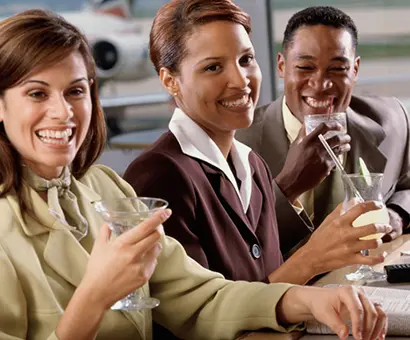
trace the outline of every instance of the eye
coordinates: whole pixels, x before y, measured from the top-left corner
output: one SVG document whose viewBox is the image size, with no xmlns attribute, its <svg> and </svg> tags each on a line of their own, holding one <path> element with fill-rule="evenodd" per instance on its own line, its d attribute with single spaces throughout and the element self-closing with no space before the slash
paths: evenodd
<svg viewBox="0 0 410 340">
<path fill-rule="evenodd" d="M 78 88 L 73 88 L 68 90 L 68 94 L 71 96 L 76 97 L 82 97 L 85 92 L 86 91 L 82 88 L 80 88 L 76 87 Z"/>
<path fill-rule="evenodd" d="M 250 54 L 245 56 L 244 56 L 240 59 L 240 63 L 242 64 L 249 65 L 254 59 L 254 55 Z"/>
<path fill-rule="evenodd" d="M 218 72 L 223 68 L 219 65 L 217 64 L 213 64 L 208 66 L 204 69 L 205 71 L 206 72 Z"/>
<path fill-rule="evenodd" d="M 47 96 L 45 92 L 40 90 L 34 90 L 36 91 L 32 91 L 28 93 L 29 96 L 35 99 L 42 99 L 47 97 L 45 96 Z"/>
<path fill-rule="evenodd" d="M 315 69 L 311 66 L 305 66 L 297 65 L 296 68 L 300 70 L 309 71 Z"/>
</svg>

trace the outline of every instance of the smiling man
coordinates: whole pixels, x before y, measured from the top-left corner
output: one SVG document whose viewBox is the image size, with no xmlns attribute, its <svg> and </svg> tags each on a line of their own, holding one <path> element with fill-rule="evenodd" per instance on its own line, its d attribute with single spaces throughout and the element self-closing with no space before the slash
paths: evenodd
<svg viewBox="0 0 410 340">
<path fill-rule="evenodd" d="M 362 156 L 371 172 L 384 172 L 383 196 L 388 208 L 393 232 L 385 236 L 385 240 L 391 240 L 399 236 L 408 225 L 410 213 L 409 140 L 409 125 L 408 116 L 402 104 L 396 98 L 366 97 L 353 96 L 352 92 L 358 76 L 360 58 L 356 53 L 358 34 L 355 24 L 347 14 L 333 7 L 318 6 L 307 8 L 293 15 L 287 25 L 284 35 L 282 50 L 277 57 L 277 66 L 280 77 L 284 79 L 284 95 L 272 103 L 256 110 L 252 127 L 237 131 L 236 138 L 248 145 L 265 159 L 273 175 L 282 252 L 286 253 L 305 236 L 309 235 L 312 224 L 316 228 L 344 197 L 343 185 L 338 171 L 333 171 L 334 165 L 316 136 L 328 129 L 341 129 L 339 125 L 320 126 L 309 135 L 305 136 L 303 121 L 306 114 L 337 112 L 347 112 L 347 134 L 336 136 L 328 140 L 335 153 L 342 156 L 347 173 L 358 172 L 358 159 Z M 303 205 L 303 213 L 294 205 Z"/>
</svg>

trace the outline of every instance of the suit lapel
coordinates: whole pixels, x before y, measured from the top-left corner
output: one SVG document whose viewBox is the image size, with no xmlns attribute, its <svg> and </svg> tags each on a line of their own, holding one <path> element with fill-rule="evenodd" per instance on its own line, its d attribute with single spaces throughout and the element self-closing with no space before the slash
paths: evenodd
<svg viewBox="0 0 410 340">
<path fill-rule="evenodd" d="M 217 169 L 205 162 L 199 160 L 203 170 L 205 173 L 216 195 L 220 198 L 221 202 L 227 211 L 232 217 L 235 223 L 240 220 L 245 227 L 254 234 L 250 222 L 247 217 L 243 210 L 242 204 L 231 182 L 225 176 L 222 171 Z M 253 169 L 251 165 L 251 170 L 253 175 Z M 252 189 L 252 196 L 253 194 L 253 187 Z"/>
<path fill-rule="evenodd" d="M 348 154 L 346 167 L 350 173 L 359 173 L 358 161 L 359 157 L 362 157 L 370 171 L 376 173 L 384 173 L 387 160 L 387 158 L 380 149 L 379 147 L 385 138 L 385 133 L 381 125 L 368 117 L 362 114 L 354 112 L 351 108 L 348 107 L 347 114 L 348 134 L 352 137 L 351 143 L 351 149 Z M 386 179 L 384 183 L 392 182 Z"/>
<path fill-rule="evenodd" d="M 275 178 L 283 168 L 289 148 L 289 143 L 284 126 L 282 107 L 283 96 L 266 109 L 264 120 L 265 119 L 263 126 L 261 149 L 260 155 L 266 160 L 272 173 L 272 177 Z"/>
</svg>

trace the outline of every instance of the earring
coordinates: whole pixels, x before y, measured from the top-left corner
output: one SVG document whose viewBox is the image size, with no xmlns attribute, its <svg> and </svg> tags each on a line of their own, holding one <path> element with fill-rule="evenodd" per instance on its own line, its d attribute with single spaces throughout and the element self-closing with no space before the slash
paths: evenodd
<svg viewBox="0 0 410 340">
<path fill-rule="evenodd" d="M 178 92 L 175 92 L 174 91 L 173 96 L 177 96 L 178 94 Z"/>
</svg>

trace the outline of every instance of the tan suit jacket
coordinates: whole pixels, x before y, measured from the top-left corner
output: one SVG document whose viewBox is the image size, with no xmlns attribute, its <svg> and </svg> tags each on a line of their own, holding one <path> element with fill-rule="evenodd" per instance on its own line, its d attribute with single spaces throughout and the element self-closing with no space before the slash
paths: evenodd
<svg viewBox="0 0 410 340">
<path fill-rule="evenodd" d="M 410 178 L 409 174 L 410 156 L 409 146 L 410 140 L 409 117 L 404 107 L 396 98 L 378 97 L 359 97 L 353 96 L 347 112 L 347 131 L 352 138 L 351 149 L 347 154 L 346 165 L 346 172 L 351 173 L 358 172 L 358 158 L 362 157 L 368 166 L 370 171 L 384 173 L 383 196 L 386 203 L 405 214 L 410 215 Z M 263 157 L 268 164 L 274 179 L 283 167 L 289 148 L 289 144 L 283 122 L 282 107 L 283 96 L 271 104 L 258 108 L 255 112 L 254 121 L 250 128 L 237 131 L 236 138 L 249 146 Z M 281 249 L 284 254 L 311 232 L 306 224 L 301 220 L 274 182 Z M 315 189 L 314 213 L 315 217 L 313 223 L 316 228 L 323 220 L 343 199 L 343 191 L 339 189 L 335 194 L 334 177 L 333 173 Z"/>
<path fill-rule="evenodd" d="M 0 339 L 31 339 L 36 340 L 57 339 L 54 331 L 71 297 L 83 277 L 94 240 L 103 221 L 95 211 L 92 202 L 115 197 L 135 196 L 132 188 L 111 170 L 101 166 L 93 166 L 81 180 L 73 179 L 71 189 L 78 198 L 80 209 L 90 224 L 89 234 L 79 243 L 69 230 L 50 214 L 46 204 L 34 190 L 28 188 L 24 198 L 33 206 L 33 213 L 22 215 L 16 196 L 11 194 L 0 200 Z M 152 295 L 160 299 L 161 303 L 153 312 L 153 318 L 182 338 L 193 339 L 232 339 L 244 330 L 252 330 L 266 327 L 283 330 L 276 322 L 275 305 L 290 285 L 282 284 L 268 285 L 261 283 L 232 282 L 223 279 L 221 275 L 204 269 L 186 255 L 182 247 L 174 239 L 163 236 L 163 248 L 156 270 L 148 284 L 141 288 L 145 295 Z M 150 339 L 152 331 L 152 311 L 121 312 L 108 310 L 105 315 L 97 339 Z"/>
</svg>

